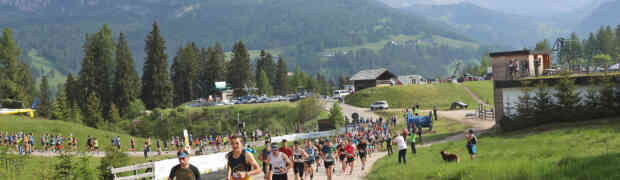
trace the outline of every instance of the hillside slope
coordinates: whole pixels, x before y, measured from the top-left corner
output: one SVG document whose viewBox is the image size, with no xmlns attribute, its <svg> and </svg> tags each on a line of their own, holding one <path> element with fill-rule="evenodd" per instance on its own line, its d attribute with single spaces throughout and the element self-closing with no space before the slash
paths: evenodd
<svg viewBox="0 0 620 180">
<path fill-rule="evenodd" d="M 367 179 L 372 180 L 437 179 L 549 179 L 620 179 L 620 171 L 616 171 L 620 163 L 620 138 L 617 134 L 620 129 L 620 117 L 586 122 L 565 124 L 555 124 L 512 133 L 491 136 L 481 135 L 477 146 L 477 156 L 475 160 L 471 160 L 465 146 L 465 140 L 435 145 L 428 148 L 420 148 L 415 156 L 408 155 L 407 166 L 397 165 L 397 156 L 387 157 L 377 161 Z M 458 155 L 460 163 L 447 163 L 442 160 L 440 154 L 442 150 Z"/>
<path fill-rule="evenodd" d="M 470 109 L 475 108 L 478 103 L 465 91 L 461 85 L 449 83 L 440 83 L 442 84 L 422 85 L 399 86 L 391 87 L 368 88 L 345 97 L 345 103 L 361 107 L 368 107 L 376 101 L 387 100 L 391 108 L 411 108 L 417 104 L 421 106 L 422 109 L 432 109 L 435 104 L 440 109 L 449 109 L 451 104 L 456 101 L 462 101 L 467 104 L 468 104 Z"/>
<path fill-rule="evenodd" d="M 566 27 L 554 20 L 525 16 L 511 14 L 478 6 L 478 5 L 466 2 L 461 3 L 440 5 L 424 5 L 420 4 L 404 8 L 408 11 L 418 15 L 428 17 L 437 21 L 448 24 L 458 32 L 463 34 L 467 34 L 472 38 L 485 43 L 498 45 L 509 48 L 517 48 L 528 47 L 545 38 L 551 39 L 559 33 L 567 33 Z"/>
<path fill-rule="evenodd" d="M 592 11 L 592 14 L 581 21 L 577 28 L 577 31 L 583 33 L 594 32 L 602 26 L 610 26 L 614 27 L 620 23 L 620 19 L 618 18 L 620 15 L 620 0 L 615 0 L 600 5 L 599 7 Z"/>
<path fill-rule="evenodd" d="M 421 17 L 402 13 L 374 0 L 316 0 L 312 1 L 300 0 L 247 0 L 225 1 L 190 0 L 175 0 L 171 1 L 149 0 L 122 1 L 118 0 L 100 1 L 64 0 L 24 1 L 14 0 L 0 1 L 0 17 L 12 17 L 0 19 L 0 27 L 9 27 L 15 29 L 16 41 L 26 50 L 35 49 L 45 58 L 50 60 L 61 73 L 77 72 L 81 61 L 84 32 L 94 32 L 103 24 L 109 24 L 115 34 L 124 31 L 138 67 L 143 64 L 144 50 L 144 39 L 151 28 L 153 21 L 157 20 L 166 41 L 167 51 L 171 58 L 182 44 L 195 40 L 201 48 L 220 41 L 225 48 L 230 48 L 235 41 L 243 40 L 250 49 L 269 49 L 280 48 L 286 52 L 287 59 L 295 59 L 291 66 L 305 61 L 314 62 L 318 60 L 294 52 L 315 53 L 323 49 L 358 45 L 375 42 L 386 39 L 391 35 L 413 35 L 424 33 L 465 41 L 470 40 Z M 319 71 L 315 68 L 303 66 L 306 71 Z"/>
</svg>

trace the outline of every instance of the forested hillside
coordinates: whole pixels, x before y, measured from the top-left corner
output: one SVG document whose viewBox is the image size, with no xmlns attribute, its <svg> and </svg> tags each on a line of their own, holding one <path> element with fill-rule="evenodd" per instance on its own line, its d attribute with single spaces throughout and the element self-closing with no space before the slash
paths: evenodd
<svg viewBox="0 0 620 180">
<path fill-rule="evenodd" d="M 528 47 L 532 45 L 540 39 L 548 38 L 551 39 L 558 34 L 568 34 L 567 26 L 551 18 L 538 18 L 529 16 L 515 15 L 481 7 L 471 3 L 463 2 L 463 3 L 440 5 L 416 5 L 405 8 L 408 12 L 427 17 L 439 22 L 447 24 L 452 27 L 456 31 L 462 34 L 466 34 L 473 39 L 488 44 L 498 45 L 504 47 L 503 49 L 510 49 Z"/>
<path fill-rule="evenodd" d="M 168 1 L 146 0 L 122 1 L 118 0 L 104 1 L 55 0 L 29 1 L 5 0 L 0 3 L 0 27 L 9 27 L 15 31 L 15 36 L 25 53 L 35 48 L 39 55 L 48 60 L 52 66 L 63 74 L 78 71 L 83 53 L 82 46 L 86 32 L 94 32 L 104 24 L 108 24 L 112 29 L 125 33 L 128 44 L 139 68 L 144 63 L 144 39 L 153 21 L 157 20 L 160 24 L 162 36 L 166 38 L 168 47 L 167 54 L 174 54 L 177 48 L 190 41 L 195 41 L 198 47 L 205 47 L 219 41 L 227 52 L 237 40 L 243 41 L 250 50 L 277 49 L 285 56 L 289 66 L 300 65 L 301 69 L 309 72 L 328 71 L 339 67 L 329 67 L 323 68 L 314 66 L 319 60 L 316 55 L 323 49 L 367 44 L 386 39 L 393 35 L 413 35 L 425 33 L 462 41 L 470 41 L 463 36 L 450 32 L 450 30 L 418 16 L 403 13 L 375 0 L 243 0 L 227 1 L 181 0 Z M 34 60 L 29 56 L 23 56 L 30 65 Z"/>
</svg>

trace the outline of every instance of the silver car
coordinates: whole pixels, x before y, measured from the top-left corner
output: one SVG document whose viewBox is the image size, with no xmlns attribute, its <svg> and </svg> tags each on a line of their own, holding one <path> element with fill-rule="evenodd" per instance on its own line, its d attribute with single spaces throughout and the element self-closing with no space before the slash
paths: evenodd
<svg viewBox="0 0 620 180">
<path fill-rule="evenodd" d="M 370 109 L 371 111 L 379 109 L 384 110 L 389 108 L 388 102 L 386 101 L 376 101 L 376 102 L 370 105 Z"/>
</svg>

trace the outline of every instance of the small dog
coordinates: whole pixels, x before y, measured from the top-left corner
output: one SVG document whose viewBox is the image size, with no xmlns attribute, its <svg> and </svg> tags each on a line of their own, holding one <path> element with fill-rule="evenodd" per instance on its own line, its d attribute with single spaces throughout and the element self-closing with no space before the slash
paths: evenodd
<svg viewBox="0 0 620 180">
<path fill-rule="evenodd" d="M 443 160 L 447 162 L 457 162 L 458 164 L 459 160 L 459 159 L 457 155 L 455 154 L 449 154 L 444 150 L 442 150 L 441 153 Z"/>
</svg>

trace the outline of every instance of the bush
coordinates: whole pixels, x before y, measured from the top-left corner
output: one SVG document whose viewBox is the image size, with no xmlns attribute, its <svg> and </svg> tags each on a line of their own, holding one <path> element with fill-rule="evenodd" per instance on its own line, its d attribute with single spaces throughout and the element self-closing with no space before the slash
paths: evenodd
<svg viewBox="0 0 620 180">
<path fill-rule="evenodd" d="M 126 154 L 118 150 L 112 146 L 107 146 L 106 145 L 105 150 L 106 155 L 102 158 L 101 162 L 97 169 L 100 173 L 99 175 L 99 179 L 108 180 L 112 180 L 114 177 L 110 170 L 110 168 L 114 167 L 115 168 L 124 166 L 128 165 L 129 161 L 129 156 Z"/>
</svg>

